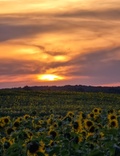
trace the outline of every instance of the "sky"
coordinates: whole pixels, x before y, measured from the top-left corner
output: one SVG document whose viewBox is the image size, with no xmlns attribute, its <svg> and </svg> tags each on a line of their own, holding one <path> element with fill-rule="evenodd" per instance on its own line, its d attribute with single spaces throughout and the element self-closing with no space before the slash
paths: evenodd
<svg viewBox="0 0 120 156">
<path fill-rule="evenodd" d="M 65 85 L 82 85 L 105 86 L 120 86 L 120 14 L 120 0 L 107 0 L 103 1 L 95 0 L 27 0 L 0 0 L 0 88 L 22 87 L 27 85 L 30 86 L 50 86 L 54 85 L 58 86 Z"/>
</svg>

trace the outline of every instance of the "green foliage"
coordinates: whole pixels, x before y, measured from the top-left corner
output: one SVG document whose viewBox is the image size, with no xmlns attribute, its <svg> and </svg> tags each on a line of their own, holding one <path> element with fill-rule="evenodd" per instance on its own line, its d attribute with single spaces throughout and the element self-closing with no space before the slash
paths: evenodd
<svg viewBox="0 0 120 156">
<path fill-rule="evenodd" d="M 90 156 L 103 156 L 105 154 L 103 152 L 97 149 L 93 150 L 89 155 Z"/>
<path fill-rule="evenodd" d="M 9 150 L 6 150 L 5 155 L 6 156 L 26 156 L 26 154 L 22 147 L 22 146 L 19 142 L 18 144 L 16 143 L 12 145 L 7 149 Z"/>
</svg>

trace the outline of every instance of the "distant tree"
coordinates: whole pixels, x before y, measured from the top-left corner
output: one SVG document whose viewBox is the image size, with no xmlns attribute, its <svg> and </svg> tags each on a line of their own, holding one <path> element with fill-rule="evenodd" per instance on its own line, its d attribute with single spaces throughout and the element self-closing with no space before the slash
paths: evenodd
<svg viewBox="0 0 120 156">
<path fill-rule="evenodd" d="M 26 86 L 23 87 L 24 90 L 31 90 L 31 88 L 30 87 L 26 85 Z"/>
</svg>

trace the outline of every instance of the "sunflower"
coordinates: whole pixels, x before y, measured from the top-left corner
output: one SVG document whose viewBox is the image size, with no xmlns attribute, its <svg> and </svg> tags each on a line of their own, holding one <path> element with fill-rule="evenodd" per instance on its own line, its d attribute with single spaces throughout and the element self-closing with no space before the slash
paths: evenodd
<svg viewBox="0 0 120 156">
<path fill-rule="evenodd" d="M 108 116 L 108 120 L 115 120 L 113 119 L 117 120 L 117 115 L 112 113 L 113 114 L 109 113 Z"/>
<path fill-rule="evenodd" d="M 13 140 L 7 139 L 9 140 L 5 140 L 3 144 L 4 149 L 8 149 L 13 143 Z"/>
<path fill-rule="evenodd" d="M 84 126 L 86 130 L 89 130 L 91 126 L 95 125 L 94 124 L 93 121 L 86 119 L 84 121 Z"/>
<path fill-rule="evenodd" d="M 28 152 L 27 150 L 27 155 L 31 154 L 35 154 L 39 149 L 39 142 L 37 141 L 31 141 L 27 143 L 27 148 Z"/>
<path fill-rule="evenodd" d="M 93 133 L 97 130 L 95 126 L 93 125 L 89 128 L 89 132 L 92 133 Z"/>
<path fill-rule="evenodd" d="M 53 119 L 52 118 L 48 118 L 47 121 L 48 126 L 49 125 L 53 124 Z"/>
<path fill-rule="evenodd" d="M 53 125 L 54 128 L 57 128 L 58 126 L 57 122 L 54 122 Z"/>
<path fill-rule="evenodd" d="M 94 118 L 94 113 L 92 112 L 88 114 L 88 118 Z"/>
<path fill-rule="evenodd" d="M 11 142 L 7 141 L 3 144 L 4 149 L 8 149 L 10 147 L 10 143 Z"/>
<path fill-rule="evenodd" d="M 18 128 L 20 126 L 20 122 L 19 121 L 15 121 L 13 124 L 13 128 Z"/>
<path fill-rule="evenodd" d="M 80 121 L 78 120 L 74 122 L 73 125 L 74 131 L 79 132 L 83 131 L 82 130 L 82 125 Z"/>
<path fill-rule="evenodd" d="M 66 113 L 68 114 L 65 116 L 70 117 L 72 117 L 70 118 L 74 117 L 74 112 L 70 111 Z"/>
<path fill-rule="evenodd" d="M 15 120 L 18 121 L 19 123 L 24 119 L 21 117 L 19 117 Z"/>
<path fill-rule="evenodd" d="M 4 117 L 0 118 L 0 128 L 1 128 L 5 127 L 8 122 L 8 118 L 7 117 Z"/>
<path fill-rule="evenodd" d="M 84 138 L 85 138 L 87 134 L 86 130 L 82 130 L 81 133 Z"/>
<path fill-rule="evenodd" d="M 0 123 L 0 128 L 3 128 L 5 126 L 5 122 L 4 124 L 1 120 Z"/>
<path fill-rule="evenodd" d="M 3 144 L 5 144 L 3 143 L 9 139 L 5 137 L 4 137 L 0 140 L 2 143 Z"/>
<path fill-rule="evenodd" d="M 57 136 L 57 132 L 55 130 L 51 130 L 48 132 L 48 136 L 49 134 L 53 139 Z"/>
<path fill-rule="evenodd" d="M 74 129 L 77 130 L 79 127 L 79 122 L 77 121 L 76 120 L 73 124 Z"/>
<path fill-rule="evenodd" d="M 101 112 L 101 108 L 96 108 L 98 107 L 95 108 L 91 111 L 95 114 L 100 114 Z"/>
<path fill-rule="evenodd" d="M 112 120 L 110 120 L 109 123 L 109 127 L 114 128 L 118 128 L 119 127 L 118 120 L 114 119 Z"/>
<path fill-rule="evenodd" d="M 29 116 L 31 115 L 26 114 L 22 117 L 25 119 L 25 120 L 31 117 Z"/>
<path fill-rule="evenodd" d="M 7 117 L 3 117 L 3 122 L 6 124 L 10 123 L 10 117 L 8 115 Z"/>
<path fill-rule="evenodd" d="M 13 131 L 14 133 L 14 129 L 10 127 L 6 129 L 7 136 L 8 135 L 10 135 Z"/>
</svg>

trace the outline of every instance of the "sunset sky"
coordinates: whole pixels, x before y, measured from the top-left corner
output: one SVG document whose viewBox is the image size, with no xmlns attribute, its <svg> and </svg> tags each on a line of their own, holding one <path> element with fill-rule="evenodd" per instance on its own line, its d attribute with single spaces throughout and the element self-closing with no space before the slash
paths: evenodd
<svg viewBox="0 0 120 156">
<path fill-rule="evenodd" d="M 56 86 L 65 85 L 76 85 L 113 86 L 120 86 L 120 0 L 107 0 L 103 1 L 97 0 L 0 0 L 0 88 L 17 87 L 22 87 L 26 85 L 31 86 L 58 85 Z"/>
</svg>

